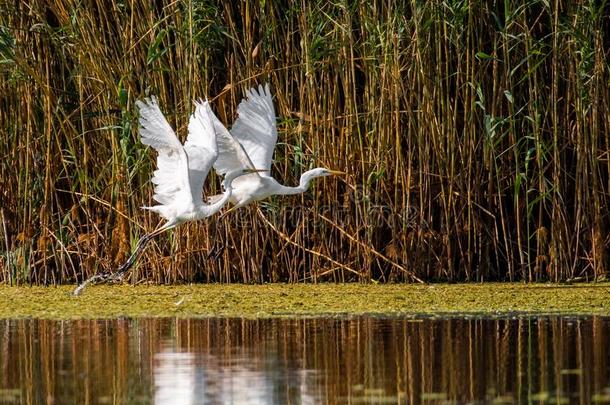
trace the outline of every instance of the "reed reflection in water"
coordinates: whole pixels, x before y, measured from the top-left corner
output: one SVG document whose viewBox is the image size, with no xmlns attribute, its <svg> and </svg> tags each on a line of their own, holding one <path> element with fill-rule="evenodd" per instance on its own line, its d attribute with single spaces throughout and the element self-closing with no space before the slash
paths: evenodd
<svg viewBox="0 0 610 405">
<path fill-rule="evenodd" d="M 227 319 L 127 319 L 84 321 L 0 320 L 0 333 L 3 337 L 0 355 L 0 402 L 32 404 L 113 403 L 117 404 L 158 403 L 163 404 L 238 403 L 439 403 L 490 402 L 583 403 L 610 400 L 610 318 L 525 317 L 508 319 L 462 318 L 387 319 L 362 317 L 353 319 L 289 319 L 255 320 Z"/>
</svg>

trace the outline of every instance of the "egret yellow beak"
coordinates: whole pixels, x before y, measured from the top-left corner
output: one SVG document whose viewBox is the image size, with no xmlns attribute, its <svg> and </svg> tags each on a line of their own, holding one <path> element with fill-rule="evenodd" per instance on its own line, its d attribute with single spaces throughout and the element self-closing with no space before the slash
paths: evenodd
<svg viewBox="0 0 610 405">
<path fill-rule="evenodd" d="M 333 170 L 328 170 L 329 173 L 335 175 L 347 175 L 347 173 L 345 172 Z"/>
<path fill-rule="evenodd" d="M 244 172 L 248 173 L 265 172 L 269 170 L 264 169 L 244 169 Z"/>
</svg>

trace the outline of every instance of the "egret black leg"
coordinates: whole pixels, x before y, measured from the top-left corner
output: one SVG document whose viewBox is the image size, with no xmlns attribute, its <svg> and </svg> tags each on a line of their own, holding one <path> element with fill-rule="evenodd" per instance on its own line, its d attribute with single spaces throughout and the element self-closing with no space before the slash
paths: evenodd
<svg viewBox="0 0 610 405">
<path fill-rule="evenodd" d="M 119 267 L 115 273 L 109 276 L 108 280 L 114 280 L 118 281 L 122 280 L 125 274 L 131 267 L 139 257 L 149 241 L 155 236 L 163 232 L 168 229 L 172 228 L 176 224 L 168 223 L 163 226 L 157 229 L 151 233 L 143 236 L 137 243 L 136 248 L 132 254 L 124 264 Z"/>
<path fill-rule="evenodd" d="M 118 281 L 122 280 L 125 274 L 135 262 L 142 252 L 146 245 L 162 228 L 143 236 L 138 242 L 134 251 L 125 263 L 118 268 L 117 272 L 113 273 L 108 272 L 108 271 L 97 274 L 89 278 L 82 283 L 74 290 L 73 295 L 80 295 L 87 285 L 93 283 L 113 281 Z"/>
<path fill-rule="evenodd" d="M 151 240 L 154 235 L 154 232 L 144 236 L 139 240 L 133 253 L 123 265 L 121 265 L 113 275 L 111 278 L 122 279 L 124 275 L 131 267 L 136 261 L 139 257 L 149 241 Z"/>
</svg>

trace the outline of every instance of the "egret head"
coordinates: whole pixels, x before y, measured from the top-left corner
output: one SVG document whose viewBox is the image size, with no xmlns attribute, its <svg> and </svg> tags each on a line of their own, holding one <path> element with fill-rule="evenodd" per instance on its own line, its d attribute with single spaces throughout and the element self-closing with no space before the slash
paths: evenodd
<svg viewBox="0 0 610 405">
<path fill-rule="evenodd" d="M 306 190 L 309 186 L 310 181 L 315 178 L 320 177 L 324 177 L 332 175 L 341 175 L 346 173 L 325 168 L 316 168 L 306 172 L 302 174 L 299 186 L 302 190 Z"/>
<path fill-rule="evenodd" d="M 347 173 L 339 171 L 333 170 L 332 170 L 325 168 L 317 168 L 310 170 L 307 172 L 311 178 L 322 177 L 324 177 L 332 175 L 344 175 Z"/>
</svg>

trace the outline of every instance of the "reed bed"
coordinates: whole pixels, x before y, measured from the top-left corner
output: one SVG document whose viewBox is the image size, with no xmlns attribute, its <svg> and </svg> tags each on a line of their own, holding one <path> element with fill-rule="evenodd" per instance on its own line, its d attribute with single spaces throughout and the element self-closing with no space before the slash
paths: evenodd
<svg viewBox="0 0 610 405">
<path fill-rule="evenodd" d="M 321 179 L 303 196 L 272 199 L 219 219 L 187 225 L 156 239 L 132 275 L 132 281 L 171 282 L 378 281 L 594 280 L 605 277 L 610 267 L 610 80 L 608 58 L 610 50 L 610 8 L 607 1 L 489 1 L 281 1 L 225 2 L 187 0 L 150 2 L 107 0 L 35 0 L 0 5 L 0 157 L 1 280 L 8 283 L 52 284 L 74 282 L 122 263 L 139 237 L 156 226 L 158 218 L 139 207 L 151 204 L 154 154 L 138 141 L 135 100 L 154 93 L 183 140 L 193 99 L 209 97 L 219 118 L 229 126 L 246 87 L 265 82 L 271 83 L 278 117 L 279 140 L 272 173 L 282 182 L 296 184 L 301 171 L 322 165 L 350 173 L 343 179 Z M 212 174 L 204 192 L 217 194 L 221 182 Z"/>
</svg>

